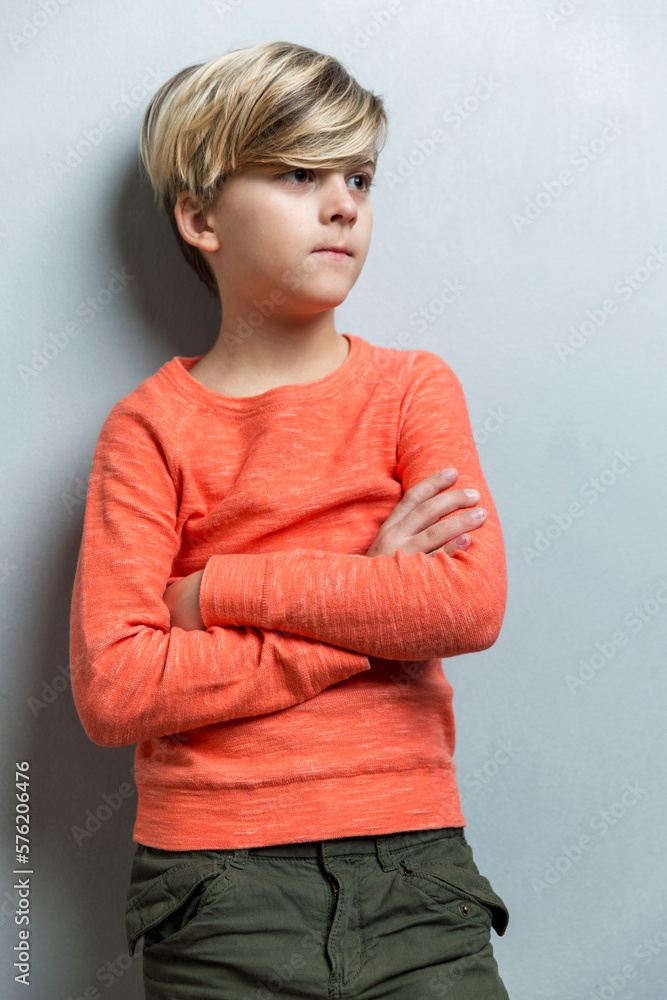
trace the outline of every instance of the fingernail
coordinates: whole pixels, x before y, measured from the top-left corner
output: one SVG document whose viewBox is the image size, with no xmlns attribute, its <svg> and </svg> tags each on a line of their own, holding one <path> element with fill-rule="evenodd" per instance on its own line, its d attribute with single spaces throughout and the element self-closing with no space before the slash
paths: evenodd
<svg viewBox="0 0 667 1000">
<path fill-rule="evenodd" d="M 467 544 L 467 536 L 468 535 L 464 534 L 456 538 L 455 542 L 457 546 L 461 547 Z"/>
<path fill-rule="evenodd" d="M 471 516 L 476 519 L 480 519 L 486 516 L 486 511 L 482 508 L 476 508 L 469 512 Z"/>
<path fill-rule="evenodd" d="M 457 472 L 456 468 L 451 467 L 453 468 L 446 468 L 448 469 L 441 470 L 441 474 L 449 477 L 453 475 Z"/>
<path fill-rule="evenodd" d="M 471 489 L 467 489 L 464 491 L 468 497 L 474 500 L 479 499 L 480 494 L 477 490 Z"/>
</svg>

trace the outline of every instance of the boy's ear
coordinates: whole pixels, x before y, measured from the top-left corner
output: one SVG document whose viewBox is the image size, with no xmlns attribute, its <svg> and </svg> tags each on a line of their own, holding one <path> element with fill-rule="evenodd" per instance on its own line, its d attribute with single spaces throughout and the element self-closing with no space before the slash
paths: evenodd
<svg viewBox="0 0 667 1000">
<path fill-rule="evenodd" d="M 187 192 L 180 192 L 174 207 L 174 216 L 180 232 L 185 241 L 202 250 L 209 251 L 217 251 L 220 247 L 220 242 L 217 232 L 212 224 L 211 213 L 203 211 L 201 199 Z"/>
</svg>

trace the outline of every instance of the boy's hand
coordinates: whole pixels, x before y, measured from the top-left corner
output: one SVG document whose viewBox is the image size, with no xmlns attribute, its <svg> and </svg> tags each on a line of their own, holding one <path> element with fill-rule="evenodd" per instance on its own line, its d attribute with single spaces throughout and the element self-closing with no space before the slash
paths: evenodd
<svg viewBox="0 0 667 1000">
<path fill-rule="evenodd" d="M 394 555 L 398 548 L 407 554 L 424 552 L 431 556 L 440 550 L 452 555 L 457 551 L 464 551 L 472 544 L 468 533 L 484 524 L 486 512 L 478 519 L 473 518 L 471 511 L 462 509 L 474 506 L 479 496 L 469 497 L 464 490 L 449 491 L 458 476 L 457 469 L 435 473 L 412 487 L 407 491 L 380 528 L 366 555 L 370 557 L 381 555 Z M 170 612 L 170 627 L 179 627 L 185 630 L 206 630 L 200 612 L 199 593 L 203 569 L 174 582 L 166 588 L 163 598 Z M 438 520 L 460 508 L 461 513 L 444 520 Z"/>
<path fill-rule="evenodd" d="M 207 630 L 200 615 L 199 595 L 200 585 L 204 570 L 200 570 L 170 584 L 164 592 L 163 599 L 170 612 L 170 628 L 179 627 L 185 630 Z"/>
<path fill-rule="evenodd" d="M 437 472 L 412 486 L 405 494 L 380 528 L 366 555 L 370 557 L 381 555 L 393 556 L 398 549 L 408 554 L 420 552 L 433 556 L 440 550 L 452 555 L 457 551 L 465 551 L 472 542 L 466 533 L 483 525 L 487 514 L 481 507 L 482 516 L 476 519 L 469 510 L 441 521 L 442 517 L 462 508 L 474 506 L 480 495 L 470 497 L 464 490 L 448 490 L 458 477 L 458 470 L 452 469 Z"/>
</svg>

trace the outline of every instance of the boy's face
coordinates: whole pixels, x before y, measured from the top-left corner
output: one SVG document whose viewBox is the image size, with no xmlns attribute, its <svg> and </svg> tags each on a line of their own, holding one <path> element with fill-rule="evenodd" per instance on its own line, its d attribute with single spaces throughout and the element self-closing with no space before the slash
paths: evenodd
<svg viewBox="0 0 667 1000">
<path fill-rule="evenodd" d="M 227 179 L 214 206 L 206 214 L 206 228 L 202 230 L 200 246 L 216 276 L 222 302 L 247 303 L 249 308 L 257 308 L 253 301 L 268 298 L 273 291 L 277 310 L 303 316 L 334 307 L 342 303 L 359 276 L 369 249 L 372 227 L 372 212 L 369 189 L 376 168 L 372 162 L 351 164 L 347 169 L 289 168 L 280 173 L 244 171 Z M 344 247 L 349 253 L 326 253 L 322 247 Z"/>
</svg>

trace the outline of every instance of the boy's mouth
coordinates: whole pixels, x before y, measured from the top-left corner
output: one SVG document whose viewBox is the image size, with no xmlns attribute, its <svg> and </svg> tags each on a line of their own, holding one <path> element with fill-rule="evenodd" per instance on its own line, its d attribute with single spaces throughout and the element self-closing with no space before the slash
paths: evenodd
<svg viewBox="0 0 667 1000">
<path fill-rule="evenodd" d="M 347 247 L 340 245 L 336 245 L 332 246 L 329 246 L 317 248 L 312 252 L 324 254 L 329 256 L 342 258 L 346 256 L 353 256 L 352 252 Z"/>
</svg>

